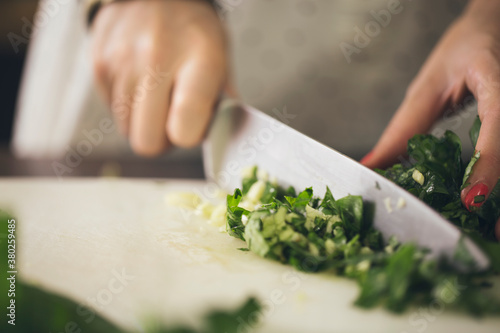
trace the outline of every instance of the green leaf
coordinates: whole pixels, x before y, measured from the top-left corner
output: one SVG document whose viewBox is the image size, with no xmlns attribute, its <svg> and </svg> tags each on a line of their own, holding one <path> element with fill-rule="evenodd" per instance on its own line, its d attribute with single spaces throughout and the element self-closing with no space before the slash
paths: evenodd
<svg viewBox="0 0 500 333">
<path fill-rule="evenodd" d="M 415 135 L 408 143 L 408 152 L 411 158 L 415 160 L 417 164 L 429 170 L 432 170 L 435 174 L 443 179 L 445 184 L 449 186 L 453 184 L 462 172 L 461 149 L 461 145 L 459 137 L 451 131 L 446 131 L 442 138 L 437 138 L 431 135 Z"/>
<path fill-rule="evenodd" d="M 333 196 L 329 187 L 327 186 L 325 195 L 320 205 L 321 210 L 326 214 L 335 215 L 336 209 L 335 204 L 335 200 Z"/>
<path fill-rule="evenodd" d="M 479 117 L 480 116 L 477 116 L 469 132 L 470 139 L 473 146 L 475 149 L 477 142 L 481 126 L 481 121 Z"/>
<path fill-rule="evenodd" d="M 350 237 L 354 237 L 354 234 L 360 233 L 363 220 L 363 200 L 361 196 L 356 196 L 350 195 L 335 201 L 335 208 L 340 214 L 341 219 L 345 225 L 346 232 Z"/>
<path fill-rule="evenodd" d="M 394 254 L 389 260 L 386 270 L 387 277 L 387 281 L 389 288 L 389 293 L 387 306 L 392 310 L 398 312 L 403 310 L 408 293 L 408 289 L 411 284 L 411 276 L 415 268 L 415 261 L 414 259 L 416 251 L 416 247 L 412 244 L 403 244 Z"/>
<path fill-rule="evenodd" d="M 461 189 L 463 189 L 468 186 L 467 181 L 470 176 L 471 172 L 472 174 L 473 167 L 479 159 L 480 157 L 480 153 L 478 150 L 471 159 L 466 168 L 465 171 L 462 183 Z"/>
<path fill-rule="evenodd" d="M 216 311 L 211 313 L 206 316 L 206 325 L 207 329 L 202 332 L 209 333 L 219 333 L 223 332 L 232 333 L 237 333 L 241 331 L 248 331 L 255 327 L 258 323 L 256 320 L 261 316 L 260 311 L 261 311 L 261 307 L 258 301 L 254 298 L 250 298 L 239 308 L 234 311 Z"/>
<path fill-rule="evenodd" d="M 244 238 L 246 241 L 249 249 L 260 256 L 265 257 L 269 253 L 271 248 L 264 236 L 262 230 L 262 225 L 261 216 L 254 213 L 250 215 L 250 216 L 246 226 L 244 230 Z"/>
<path fill-rule="evenodd" d="M 236 189 L 233 195 L 228 195 L 227 198 L 226 228 L 227 233 L 232 236 L 240 239 L 245 240 L 243 235 L 244 233 L 245 227 L 242 222 L 242 215 L 248 215 L 249 212 L 245 209 L 238 206 L 242 198 L 242 192 L 238 189 Z"/>
<path fill-rule="evenodd" d="M 500 179 L 499 179 L 487 199 L 480 208 L 477 213 L 481 218 L 485 220 L 485 224 L 489 227 L 489 231 L 492 232 L 497 220 L 500 218 Z"/>
<path fill-rule="evenodd" d="M 356 301 L 355 302 L 356 305 L 365 308 L 371 308 L 379 304 L 386 298 L 388 287 L 388 281 L 387 276 L 383 268 L 376 268 L 369 271 L 365 279 L 361 283 L 361 292 Z"/>
<path fill-rule="evenodd" d="M 305 210 L 305 206 L 309 204 L 313 197 L 313 192 L 312 188 L 307 188 L 298 195 L 293 202 L 293 203 L 289 201 L 292 206 L 292 210 L 293 209 L 297 211 L 304 212 Z M 290 197 L 287 197 L 287 201 L 288 199 Z"/>
</svg>

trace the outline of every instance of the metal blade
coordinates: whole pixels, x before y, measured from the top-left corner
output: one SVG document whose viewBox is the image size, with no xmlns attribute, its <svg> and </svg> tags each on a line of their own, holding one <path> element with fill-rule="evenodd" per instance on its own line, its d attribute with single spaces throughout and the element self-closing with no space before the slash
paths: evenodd
<svg viewBox="0 0 500 333">
<path fill-rule="evenodd" d="M 453 261 L 455 249 L 462 235 L 457 228 L 417 198 L 385 178 L 348 157 L 306 136 L 271 117 L 249 106 L 241 106 L 230 100 L 225 100 L 220 106 L 203 147 L 205 173 L 207 178 L 229 192 L 241 186 L 241 168 L 256 165 L 278 179 L 279 183 L 285 186 L 292 185 L 299 191 L 312 186 L 316 196 L 323 196 L 328 185 L 336 199 L 350 194 L 362 196 L 365 201 L 373 203 L 375 207 L 374 222 L 375 227 L 382 232 L 385 239 L 393 235 L 401 242 L 414 242 L 420 246 L 430 249 L 432 257 L 444 256 Z M 466 238 L 464 243 L 476 262 L 476 269 L 483 270 L 489 266 L 489 260 L 473 242 Z"/>
</svg>

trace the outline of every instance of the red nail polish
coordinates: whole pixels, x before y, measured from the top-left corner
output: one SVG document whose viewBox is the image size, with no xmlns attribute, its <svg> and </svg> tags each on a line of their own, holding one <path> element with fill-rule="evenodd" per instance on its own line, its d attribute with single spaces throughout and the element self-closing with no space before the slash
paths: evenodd
<svg viewBox="0 0 500 333">
<path fill-rule="evenodd" d="M 373 151 L 370 152 L 361 159 L 360 162 L 362 164 L 364 164 L 370 160 L 373 155 Z"/>
<path fill-rule="evenodd" d="M 472 207 L 480 207 L 484 202 L 488 193 L 488 188 L 489 187 L 484 184 L 480 183 L 475 185 L 468 191 L 464 201 L 468 210 L 471 211 Z"/>
</svg>

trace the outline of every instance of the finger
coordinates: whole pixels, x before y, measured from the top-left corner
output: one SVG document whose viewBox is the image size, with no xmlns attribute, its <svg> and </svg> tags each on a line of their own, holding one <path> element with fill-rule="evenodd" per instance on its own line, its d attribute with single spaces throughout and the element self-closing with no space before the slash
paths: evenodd
<svg viewBox="0 0 500 333">
<path fill-rule="evenodd" d="M 173 92 L 172 103 L 166 126 L 166 131 L 171 142 L 176 145 L 182 147 L 192 147 L 198 144 L 202 140 L 211 117 L 216 102 L 223 85 L 225 73 L 223 64 L 208 63 L 206 60 L 193 59 L 187 61 L 179 71 Z"/>
<path fill-rule="evenodd" d="M 167 148 L 168 142 L 164 127 L 167 117 L 170 101 L 170 97 L 172 85 L 172 80 L 170 75 L 158 71 L 154 72 L 153 68 L 148 68 L 146 73 L 139 81 L 134 90 L 132 110 L 130 117 L 129 137 L 132 148 L 137 154 L 145 156 L 153 156 L 157 155 Z"/>
<path fill-rule="evenodd" d="M 118 29 L 114 28 L 120 23 L 113 19 L 113 13 L 107 10 L 107 8 L 102 8 L 99 12 L 90 28 L 92 41 L 92 49 L 91 47 L 92 54 L 93 68 L 96 85 L 100 93 L 108 105 L 111 100 L 111 72 L 109 66 L 109 50 L 111 47 L 109 42 Z"/>
<path fill-rule="evenodd" d="M 408 140 L 416 134 L 427 132 L 438 117 L 446 102 L 446 98 L 443 98 L 446 87 L 444 79 L 439 76 L 429 77 L 431 76 L 423 75 L 415 81 L 409 89 L 401 105 L 398 109 L 373 150 L 360 162 L 371 168 L 385 168 L 397 161 L 398 156 L 405 154 Z"/>
<path fill-rule="evenodd" d="M 469 185 L 461 193 L 463 203 L 469 210 L 473 207 L 480 207 L 496 184 L 500 176 L 500 131 L 500 69 L 495 61 L 483 61 L 479 62 L 476 68 L 471 71 L 467 78 L 467 83 L 470 89 L 476 97 L 478 101 L 478 113 L 482 123 L 478 139 L 476 146 L 476 150 L 480 152 L 480 157 L 474 166 L 471 175 L 467 181 Z"/>
<path fill-rule="evenodd" d="M 111 102 L 111 110 L 114 118 L 122 134 L 128 137 L 130 122 L 130 117 L 133 104 L 134 88 L 137 84 L 132 74 L 125 74 L 122 76 L 115 79 L 112 89 Z"/>
</svg>

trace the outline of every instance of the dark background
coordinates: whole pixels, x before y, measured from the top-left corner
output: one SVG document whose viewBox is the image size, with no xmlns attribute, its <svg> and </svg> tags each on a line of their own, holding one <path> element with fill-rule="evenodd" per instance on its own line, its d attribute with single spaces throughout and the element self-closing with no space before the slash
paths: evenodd
<svg viewBox="0 0 500 333">
<path fill-rule="evenodd" d="M 14 48 L 9 40 L 8 35 L 13 33 L 22 36 L 21 30 L 23 25 L 22 17 L 32 20 L 37 4 L 37 0 L 2 0 L 0 3 L 0 106 L 0 144 L 3 148 L 7 147 L 11 137 L 12 131 L 12 125 L 17 97 L 18 90 L 27 48 L 25 44 L 19 46 L 19 51 L 16 53 Z"/>
</svg>

